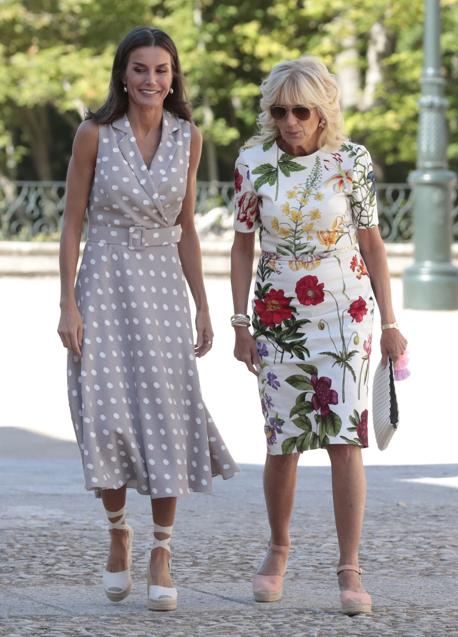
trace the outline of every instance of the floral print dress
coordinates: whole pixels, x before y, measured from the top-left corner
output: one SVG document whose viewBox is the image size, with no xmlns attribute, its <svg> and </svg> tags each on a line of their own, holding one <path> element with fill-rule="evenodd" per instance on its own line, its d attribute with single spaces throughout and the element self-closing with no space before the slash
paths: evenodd
<svg viewBox="0 0 458 637">
<path fill-rule="evenodd" d="M 347 444 L 368 447 L 368 376 L 374 306 L 374 296 L 366 267 L 358 248 L 357 230 L 378 225 L 374 176 L 370 155 L 365 147 L 346 141 L 337 152 L 319 150 L 309 155 L 295 157 L 283 152 L 275 142 L 242 149 L 236 162 L 235 177 L 235 230 L 244 233 L 260 230 L 261 256 L 258 264 L 253 305 L 253 328 L 261 363 L 259 390 L 264 418 L 268 452 L 272 454 L 287 454 L 324 447 L 330 444 Z"/>
</svg>

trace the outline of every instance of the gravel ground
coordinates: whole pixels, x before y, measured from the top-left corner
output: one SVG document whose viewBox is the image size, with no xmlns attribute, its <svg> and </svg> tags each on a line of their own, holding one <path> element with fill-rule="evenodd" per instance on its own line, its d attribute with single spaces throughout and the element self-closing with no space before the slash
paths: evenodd
<svg viewBox="0 0 458 637">
<path fill-rule="evenodd" d="M 458 475 L 458 465 L 391 467 L 368 467 L 368 504 L 361 554 L 365 585 L 373 596 L 374 610 L 372 617 L 347 618 L 339 612 L 338 593 L 334 572 L 337 550 L 332 509 L 329 468 L 300 467 L 295 513 L 292 525 L 292 549 L 283 600 L 278 604 L 258 605 L 251 598 L 250 579 L 264 551 L 267 534 L 261 487 L 262 467 L 244 464 L 241 474 L 229 482 L 215 481 L 214 496 L 193 495 L 180 501 L 173 543 L 173 576 L 179 591 L 179 608 L 173 613 L 152 613 L 146 609 L 144 572 L 151 533 L 148 499 L 129 492 L 128 517 L 135 529 L 133 593 L 118 606 L 107 601 L 100 586 L 100 574 L 107 553 L 108 539 L 100 502 L 83 491 L 79 460 L 50 458 L 2 461 L 0 479 L 0 549 L 4 560 L 0 572 L 0 635 L 7 637 L 44 636 L 69 637 L 158 636 L 255 637 L 300 635 L 318 637 L 347 636 L 439 637 L 458 634 L 458 553 L 456 489 L 413 482 L 417 478 L 445 478 Z"/>
</svg>

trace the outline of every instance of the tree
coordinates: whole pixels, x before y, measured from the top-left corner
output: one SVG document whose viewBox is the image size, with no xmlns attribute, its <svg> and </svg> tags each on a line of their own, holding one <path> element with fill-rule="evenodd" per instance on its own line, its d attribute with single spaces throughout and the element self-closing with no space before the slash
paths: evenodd
<svg viewBox="0 0 458 637">
<path fill-rule="evenodd" d="M 0 6 L 0 171 L 9 177 L 33 173 L 42 179 L 62 177 L 67 161 L 73 133 L 87 107 L 95 108 L 106 95 L 114 49 L 125 33 L 138 24 L 150 24 L 166 30 L 176 41 L 187 80 L 195 118 L 206 140 L 200 178 L 229 177 L 238 147 L 255 131 L 261 81 L 278 61 L 297 57 L 305 53 L 320 56 L 342 82 L 347 129 L 353 139 L 368 146 L 378 166 L 380 175 L 403 180 L 415 157 L 419 88 L 422 60 L 423 0 L 360 0 L 350 3 L 339 0 L 241 0 L 236 3 L 229 0 L 124 0 L 113 9 L 112 0 L 5 0 Z M 442 0 L 444 70 L 446 74 L 451 134 L 450 157 L 458 163 L 458 77 L 458 5 L 455 0 Z"/>
</svg>

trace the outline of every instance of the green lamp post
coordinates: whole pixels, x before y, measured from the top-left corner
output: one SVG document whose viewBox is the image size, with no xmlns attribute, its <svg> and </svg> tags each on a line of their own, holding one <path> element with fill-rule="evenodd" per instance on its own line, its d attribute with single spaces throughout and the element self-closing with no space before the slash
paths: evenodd
<svg viewBox="0 0 458 637">
<path fill-rule="evenodd" d="M 440 0 L 425 0 L 424 55 L 423 74 L 421 82 L 422 94 L 419 102 L 420 110 L 417 156 L 417 169 L 408 176 L 413 192 L 414 263 L 404 271 L 404 307 L 412 309 L 443 310 L 458 310 L 458 268 L 454 267 L 451 261 L 452 223 L 452 210 L 456 181 L 456 175 L 448 169 L 447 156 L 447 131 L 445 115 L 447 101 L 443 94 L 445 81 L 441 72 L 440 35 Z"/>
</svg>

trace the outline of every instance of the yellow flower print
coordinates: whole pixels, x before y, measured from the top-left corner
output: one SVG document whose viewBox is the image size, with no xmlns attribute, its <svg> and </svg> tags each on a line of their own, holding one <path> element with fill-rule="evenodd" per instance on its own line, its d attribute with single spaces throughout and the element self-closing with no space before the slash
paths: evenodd
<svg viewBox="0 0 458 637">
<path fill-rule="evenodd" d="M 319 257 L 307 256 L 300 259 L 288 261 L 289 268 L 293 271 L 296 272 L 302 269 L 309 270 L 313 270 L 317 268 L 320 264 L 321 260 Z"/>
<path fill-rule="evenodd" d="M 304 206 L 307 206 L 309 202 L 309 199 L 305 197 L 302 197 L 300 200 L 300 204 Z"/>
<path fill-rule="evenodd" d="M 298 223 L 302 222 L 303 218 L 302 213 L 298 210 L 293 210 L 291 213 L 291 220 L 296 223 Z"/>
<path fill-rule="evenodd" d="M 335 245 L 337 241 L 343 233 L 342 227 L 343 221 L 342 217 L 338 216 L 334 220 L 330 231 L 318 231 L 317 234 L 318 240 L 328 249 Z"/>
<path fill-rule="evenodd" d="M 321 214 L 318 208 L 314 208 L 310 213 L 310 219 L 313 220 L 317 220 L 321 218 Z"/>
<path fill-rule="evenodd" d="M 314 197 L 315 200 L 319 201 L 323 200 L 324 196 L 324 194 L 320 192 L 315 194 Z"/>
<path fill-rule="evenodd" d="M 308 223 L 304 225 L 304 232 L 306 232 L 310 233 L 314 228 L 314 224 L 312 223 Z"/>
<path fill-rule="evenodd" d="M 290 231 L 289 229 L 284 227 L 280 227 L 278 232 L 280 235 L 281 236 L 286 238 L 287 237 L 290 235 Z"/>
<path fill-rule="evenodd" d="M 337 241 L 338 237 L 338 233 L 335 231 L 318 231 L 317 234 L 318 239 L 322 245 L 324 245 L 328 249 L 335 245 Z"/>
<path fill-rule="evenodd" d="M 278 218 L 274 217 L 271 223 L 272 229 L 277 232 L 279 231 L 279 222 Z"/>
<path fill-rule="evenodd" d="M 290 205 L 287 201 L 286 203 L 284 203 L 282 207 L 282 211 L 285 215 L 289 215 L 290 213 Z"/>
<path fill-rule="evenodd" d="M 293 190 L 291 190 L 287 192 L 287 197 L 288 199 L 292 199 L 296 196 L 296 192 Z"/>
</svg>

